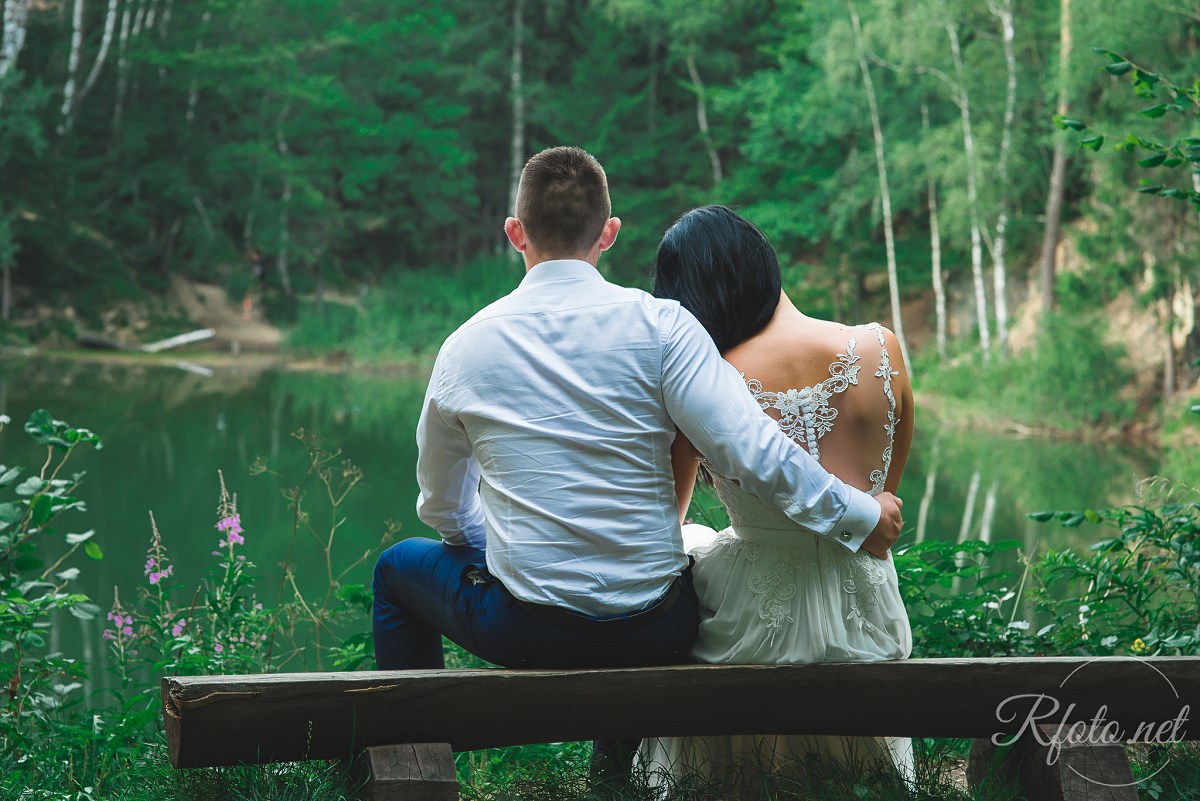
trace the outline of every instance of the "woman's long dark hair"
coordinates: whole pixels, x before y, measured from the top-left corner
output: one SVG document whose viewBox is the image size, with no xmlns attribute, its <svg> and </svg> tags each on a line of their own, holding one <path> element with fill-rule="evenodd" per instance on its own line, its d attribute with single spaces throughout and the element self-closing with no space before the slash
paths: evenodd
<svg viewBox="0 0 1200 801">
<path fill-rule="evenodd" d="M 713 339 L 719 351 L 724 352 L 761 331 L 771 319 L 778 304 L 781 290 L 780 269 L 775 251 L 758 228 L 725 206 L 709 205 L 686 212 L 664 235 L 657 250 L 653 294 L 658 297 L 677 300 L 697 318 Z"/>
</svg>

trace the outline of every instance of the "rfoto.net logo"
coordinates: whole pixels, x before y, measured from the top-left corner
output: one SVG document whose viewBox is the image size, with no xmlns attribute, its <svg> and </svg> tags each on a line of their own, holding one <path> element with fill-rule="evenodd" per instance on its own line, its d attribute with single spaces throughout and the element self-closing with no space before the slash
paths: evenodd
<svg viewBox="0 0 1200 801">
<path fill-rule="evenodd" d="M 1139 693 L 1161 692 L 1170 693 L 1176 703 L 1168 705 L 1176 711 L 1173 717 L 1128 722 L 1128 715 L 1119 720 L 1109 720 L 1109 704 L 1101 704 L 1090 719 L 1069 721 L 1076 717 L 1076 703 L 1063 704 L 1055 694 L 1033 693 L 1008 696 L 996 706 L 996 719 L 1003 724 L 1019 724 L 1015 733 L 998 732 L 990 738 L 993 745 L 1000 747 L 1011 746 L 1023 737 L 1031 737 L 1046 750 L 1045 763 L 1050 767 L 1058 762 L 1064 747 L 1086 744 L 1090 746 L 1171 745 L 1186 739 L 1185 725 L 1190 717 L 1190 705 L 1182 702 L 1178 692 L 1170 680 L 1148 660 L 1131 658 L 1148 668 L 1147 683 L 1139 686 Z M 1152 778 L 1168 764 L 1169 756 L 1149 774 L 1130 782 L 1117 782 L 1087 775 L 1070 763 L 1065 766 L 1079 777 L 1094 784 L 1112 787 L 1135 785 Z M 1068 687 L 1069 682 L 1095 662 L 1086 662 L 1071 672 L 1059 685 L 1060 692 Z"/>
</svg>

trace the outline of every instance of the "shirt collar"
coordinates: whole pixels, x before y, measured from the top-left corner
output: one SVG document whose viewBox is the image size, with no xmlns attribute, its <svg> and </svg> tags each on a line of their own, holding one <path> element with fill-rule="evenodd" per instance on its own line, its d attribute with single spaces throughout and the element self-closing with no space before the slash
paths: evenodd
<svg viewBox="0 0 1200 801">
<path fill-rule="evenodd" d="M 597 281 L 603 282 L 604 278 L 595 267 L 586 261 L 575 259 L 557 259 L 541 262 L 530 268 L 520 285 L 521 288 L 544 284 L 564 282 Z"/>
</svg>

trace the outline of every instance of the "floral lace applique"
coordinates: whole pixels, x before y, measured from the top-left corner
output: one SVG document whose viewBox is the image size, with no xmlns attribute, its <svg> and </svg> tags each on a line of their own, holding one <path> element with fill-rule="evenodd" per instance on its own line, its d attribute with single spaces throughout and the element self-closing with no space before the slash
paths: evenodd
<svg viewBox="0 0 1200 801">
<path fill-rule="evenodd" d="M 759 617 L 766 622 L 768 633 L 768 645 L 774 645 L 776 636 L 782 631 L 784 624 L 794 622 L 794 618 L 789 614 L 785 603 L 793 598 L 797 592 L 797 586 L 792 579 L 794 575 L 794 566 L 785 549 L 771 548 L 770 551 L 775 558 L 763 569 L 750 576 L 747 589 L 759 597 Z M 760 548 L 752 548 L 750 552 L 761 552 Z M 754 553 L 756 560 L 759 553 Z"/>
<path fill-rule="evenodd" d="M 898 371 L 891 369 L 890 356 L 886 346 L 885 336 L 882 327 L 877 323 L 871 323 L 867 327 L 876 332 L 881 348 L 880 367 L 873 375 L 883 379 L 885 395 L 889 404 L 887 421 L 884 426 L 887 437 L 887 444 L 882 455 L 882 469 L 873 471 L 870 476 L 872 487 L 870 494 L 874 495 L 883 491 L 892 458 L 894 437 L 897 422 L 895 416 L 896 402 L 892 387 L 892 377 L 898 375 Z"/>
<path fill-rule="evenodd" d="M 855 622 L 863 629 L 870 632 L 875 631 L 875 626 L 867 619 L 867 615 L 878 605 L 880 596 L 878 587 L 888 582 L 888 574 L 881 564 L 875 564 L 872 557 L 862 554 L 848 559 L 847 572 L 843 579 L 843 590 L 852 596 L 850 610 L 846 617 L 848 621 Z"/>
<path fill-rule="evenodd" d="M 814 386 L 777 392 L 764 391 L 760 379 L 746 379 L 747 387 L 762 409 L 777 409 L 780 413 L 779 424 L 783 432 L 799 444 L 804 445 L 813 457 L 819 459 L 819 440 L 831 431 L 838 412 L 828 404 L 832 396 L 846 391 L 850 385 L 858 385 L 859 356 L 855 354 L 857 339 L 850 337 L 846 353 L 837 355 L 837 361 L 829 366 L 830 377 Z"/>
</svg>

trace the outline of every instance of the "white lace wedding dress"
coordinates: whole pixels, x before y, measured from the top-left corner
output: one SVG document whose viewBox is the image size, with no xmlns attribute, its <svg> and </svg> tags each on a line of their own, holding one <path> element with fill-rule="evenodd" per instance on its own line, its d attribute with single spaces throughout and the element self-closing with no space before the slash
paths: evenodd
<svg viewBox="0 0 1200 801">
<path fill-rule="evenodd" d="M 685 544 L 695 560 L 693 575 L 701 609 L 700 631 L 693 653 L 698 661 L 709 663 L 773 664 L 888 660 L 906 658 L 911 650 L 911 632 L 892 560 L 881 561 L 863 552 L 853 553 L 833 539 L 805 531 L 774 507 L 741 490 L 736 482 L 710 470 L 716 492 L 729 513 L 732 526 L 718 533 L 704 526 L 684 526 Z M 673 777 L 697 774 L 711 780 L 736 782 L 741 770 L 767 771 L 816 751 L 822 758 L 856 762 L 891 760 L 902 776 L 912 777 L 912 747 L 908 738 L 867 738 L 746 735 L 645 739 L 637 759 L 652 786 L 667 786 Z M 860 359 L 854 337 L 829 369 L 830 377 L 814 387 L 766 393 L 757 379 L 746 383 L 762 408 L 778 410 L 781 428 L 819 460 L 821 439 L 833 428 L 838 413 L 829 400 L 859 384 Z M 891 362 L 879 324 L 866 326 L 882 345 L 878 371 L 889 406 L 886 444 L 878 468 L 870 476 L 872 495 L 883 490 L 890 465 L 896 421 Z M 681 699 L 682 703 L 703 703 L 703 699 Z"/>
</svg>

